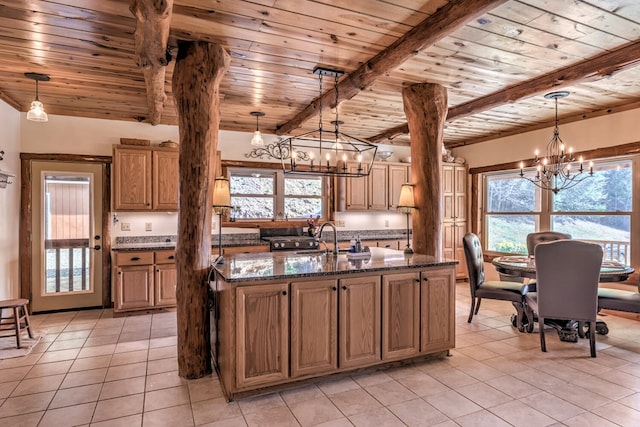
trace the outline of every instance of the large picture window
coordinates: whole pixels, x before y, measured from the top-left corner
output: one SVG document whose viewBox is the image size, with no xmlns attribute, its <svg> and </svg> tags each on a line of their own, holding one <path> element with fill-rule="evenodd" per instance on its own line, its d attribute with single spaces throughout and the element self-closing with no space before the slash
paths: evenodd
<svg viewBox="0 0 640 427">
<path fill-rule="evenodd" d="M 325 204 L 323 177 L 305 177 L 285 174 L 281 171 L 257 169 L 247 169 L 235 168 L 230 170 L 230 184 L 232 211 L 233 218 L 238 220 L 249 219 L 257 220 L 288 219 L 300 219 L 318 215 L 323 216 Z"/>
<path fill-rule="evenodd" d="M 632 193 L 632 160 L 617 160 L 595 162 L 593 175 L 572 188 L 562 190 L 556 194 L 542 190 L 520 177 L 519 171 L 506 172 L 486 175 L 484 180 L 485 200 L 485 219 L 486 247 L 490 251 L 526 254 L 526 234 L 542 230 L 553 230 L 571 234 L 573 238 L 599 243 L 604 249 L 606 258 L 630 263 Z"/>
</svg>

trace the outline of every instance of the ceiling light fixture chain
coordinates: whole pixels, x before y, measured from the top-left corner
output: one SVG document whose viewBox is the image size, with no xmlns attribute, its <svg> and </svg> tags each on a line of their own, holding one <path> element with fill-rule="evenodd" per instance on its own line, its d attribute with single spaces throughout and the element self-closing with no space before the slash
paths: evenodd
<svg viewBox="0 0 640 427">
<path fill-rule="evenodd" d="M 526 179 L 531 182 L 539 188 L 551 191 L 555 194 L 562 190 L 571 188 L 585 179 L 593 175 L 593 162 L 589 162 L 588 173 L 585 169 L 582 156 L 579 157 L 577 170 L 573 170 L 572 163 L 576 161 L 572 147 L 567 148 L 559 135 L 558 100 L 568 96 L 570 92 L 564 91 L 558 91 L 545 94 L 545 99 L 553 99 L 555 102 L 555 122 L 553 135 L 546 148 L 546 157 L 540 159 L 536 148 L 533 164 L 536 168 L 535 175 L 527 175 L 524 171 L 524 162 L 520 162 L 520 177 Z"/>
</svg>

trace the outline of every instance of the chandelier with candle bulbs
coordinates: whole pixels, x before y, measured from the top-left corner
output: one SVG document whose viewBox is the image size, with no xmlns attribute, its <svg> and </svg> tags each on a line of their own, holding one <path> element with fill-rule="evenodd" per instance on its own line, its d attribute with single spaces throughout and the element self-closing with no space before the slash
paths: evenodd
<svg viewBox="0 0 640 427">
<path fill-rule="evenodd" d="M 363 139 L 348 135 L 340 131 L 340 127 L 344 122 L 340 121 L 338 115 L 338 104 L 339 100 L 338 81 L 344 72 L 318 67 L 313 71 L 319 78 L 319 126 L 316 130 L 284 139 L 278 143 L 278 152 L 285 155 L 280 155 L 283 171 L 287 173 L 333 176 L 358 177 L 368 176 L 377 152 L 377 146 Z M 324 77 L 334 77 L 335 103 L 335 120 L 331 121 L 333 128 L 327 131 L 323 127 L 322 109 L 322 89 Z"/>
<path fill-rule="evenodd" d="M 551 191 L 555 194 L 562 190 L 571 188 L 588 177 L 593 176 L 593 162 L 589 162 L 588 171 L 584 166 L 584 161 L 581 155 L 577 161 L 571 147 L 567 148 L 561 139 L 559 134 L 558 121 L 558 99 L 569 96 L 569 92 L 565 91 L 557 91 L 543 95 L 547 99 L 551 99 L 555 100 L 555 124 L 553 136 L 547 145 L 546 156 L 541 159 L 537 148 L 535 151 L 535 156 L 533 164 L 536 168 L 535 175 L 525 174 L 524 170 L 525 166 L 524 162 L 520 162 L 520 177 L 526 179 L 542 189 Z"/>
</svg>

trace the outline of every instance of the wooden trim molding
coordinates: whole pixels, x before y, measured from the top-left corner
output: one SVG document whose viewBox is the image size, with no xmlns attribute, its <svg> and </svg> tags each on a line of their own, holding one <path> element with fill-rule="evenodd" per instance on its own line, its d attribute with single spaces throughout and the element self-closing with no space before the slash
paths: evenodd
<svg viewBox="0 0 640 427">
<path fill-rule="evenodd" d="M 20 298 L 32 299 L 32 291 L 31 287 L 32 279 L 31 269 L 33 244 L 31 239 L 32 231 L 32 161 L 48 161 L 90 163 L 102 163 L 104 167 L 102 169 L 103 187 L 102 191 L 103 205 L 102 215 L 103 227 L 101 232 L 102 260 L 103 270 L 102 275 L 103 285 L 102 283 L 103 299 L 102 304 L 104 308 L 111 306 L 111 259 L 110 254 L 111 246 L 110 229 L 111 231 L 110 212 L 111 188 L 111 169 L 112 157 L 104 156 L 62 154 L 20 153 L 21 163 L 21 192 L 19 235 L 19 258 Z"/>
</svg>

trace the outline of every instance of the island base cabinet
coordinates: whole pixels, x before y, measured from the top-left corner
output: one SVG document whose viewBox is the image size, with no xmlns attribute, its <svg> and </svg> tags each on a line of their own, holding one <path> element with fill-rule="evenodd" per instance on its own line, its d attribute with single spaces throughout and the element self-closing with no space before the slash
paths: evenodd
<svg viewBox="0 0 640 427">
<path fill-rule="evenodd" d="M 333 371 L 337 369 L 337 310 L 338 304 L 336 279 L 314 282 L 291 282 L 291 376 L 296 377 Z"/>
<path fill-rule="evenodd" d="M 236 387 L 242 388 L 272 383 L 289 378 L 289 306 L 288 283 L 259 286 L 236 287 L 236 321 L 237 331 L 236 354 Z"/>
<path fill-rule="evenodd" d="M 343 279 L 339 280 L 340 291 L 339 318 L 340 352 L 339 364 L 341 368 L 366 366 L 377 363 L 381 360 L 381 346 L 380 339 L 381 305 L 380 276 Z"/>
<path fill-rule="evenodd" d="M 420 335 L 419 331 L 420 325 L 420 274 L 416 272 L 409 273 L 382 275 L 382 303 L 382 360 L 388 360 L 406 358 L 419 354 L 420 349 Z"/>
<path fill-rule="evenodd" d="M 448 350 L 455 347 L 455 277 L 452 269 L 442 269 L 440 270 L 429 270 L 421 272 L 420 292 L 421 314 L 421 352 L 426 353 Z"/>
</svg>

